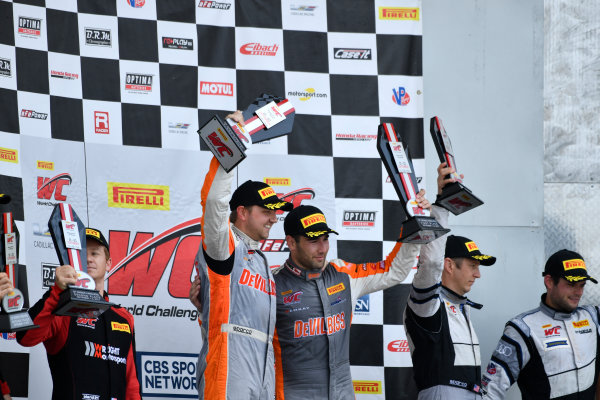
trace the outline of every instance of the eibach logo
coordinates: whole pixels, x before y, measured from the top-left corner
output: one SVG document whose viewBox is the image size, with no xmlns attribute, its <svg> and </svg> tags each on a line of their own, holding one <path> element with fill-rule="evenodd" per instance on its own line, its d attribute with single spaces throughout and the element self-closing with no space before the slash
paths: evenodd
<svg viewBox="0 0 600 400">
<path fill-rule="evenodd" d="M 208 1 L 200 0 L 198 6 L 198 8 L 207 8 L 212 9 L 229 10 L 231 6 L 231 4 L 229 3 L 212 1 Z"/>
<path fill-rule="evenodd" d="M 18 21 L 18 33 L 24 35 L 38 37 L 41 35 L 41 19 L 32 18 L 28 17 L 23 17 L 19 16 Z"/>
<path fill-rule="evenodd" d="M 17 150 L 13 149 L 5 148 L 0 147 L 0 160 L 2 161 L 14 163 L 18 163 L 18 154 Z"/>
<path fill-rule="evenodd" d="M 406 339 L 398 339 L 400 340 L 395 340 L 388 343 L 387 347 L 388 351 L 393 352 L 410 352 L 408 342 Z"/>
<path fill-rule="evenodd" d="M 140 8 L 144 6 L 145 4 L 145 0 L 126 0 L 127 4 L 134 8 Z"/>
<path fill-rule="evenodd" d="M 233 152 L 223 141 L 217 134 L 216 131 L 208 135 L 208 138 L 215 149 L 220 155 L 221 158 L 227 155 L 231 157 L 233 156 Z M 225 135 L 218 129 L 219 132 L 224 139 Z"/>
<path fill-rule="evenodd" d="M 266 56 L 275 56 L 280 46 L 276 44 L 268 45 L 263 45 L 259 43 L 253 43 L 246 43 L 240 47 L 240 53 L 245 55 Z"/>
<path fill-rule="evenodd" d="M 64 186 L 67 185 L 67 186 L 71 184 L 72 180 L 71 176 L 67 173 L 62 173 L 50 178 L 37 176 L 37 195 L 38 199 L 43 199 L 50 200 L 53 196 L 55 201 L 67 201 L 67 196 L 62 193 Z"/>
<path fill-rule="evenodd" d="M 392 89 L 393 93 L 393 102 L 400 106 L 404 106 L 408 105 L 410 101 L 410 97 L 405 88 L 403 87 L 398 87 L 397 91 L 395 88 Z"/>
<path fill-rule="evenodd" d="M 392 7 L 379 7 L 379 19 L 384 20 L 406 20 L 419 21 L 420 8 Z"/>
<path fill-rule="evenodd" d="M 169 202 L 169 187 L 162 185 L 155 185 L 127 183 L 107 182 L 108 200 L 108 206 L 118 208 L 131 208 L 136 209 L 159 210 L 165 211 L 170 209 Z"/>
<path fill-rule="evenodd" d="M 216 82 L 200 81 L 200 94 L 205 95 L 233 96 L 233 84 L 224 82 Z"/>
</svg>

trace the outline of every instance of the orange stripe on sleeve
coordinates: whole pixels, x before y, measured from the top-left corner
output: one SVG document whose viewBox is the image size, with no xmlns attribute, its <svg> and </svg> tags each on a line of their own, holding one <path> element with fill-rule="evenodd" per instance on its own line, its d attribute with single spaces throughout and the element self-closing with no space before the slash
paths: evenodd
<svg viewBox="0 0 600 400">
<path fill-rule="evenodd" d="M 276 328 L 275 331 L 273 341 L 274 354 L 275 358 L 275 384 L 276 400 L 285 400 L 284 387 L 283 372 L 281 352 L 281 346 L 279 342 Z"/>
<path fill-rule="evenodd" d="M 346 273 L 353 278 L 359 278 L 388 272 L 394 259 L 402 246 L 402 242 L 397 242 L 391 252 L 387 255 L 386 259 L 382 261 L 359 264 L 344 262 L 344 265 L 339 265 L 334 262 L 329 262 L 333 267 L 340 272 Z M 383 263 L 384 268 L 380 268 L 382 263 Z"/>
</svg>

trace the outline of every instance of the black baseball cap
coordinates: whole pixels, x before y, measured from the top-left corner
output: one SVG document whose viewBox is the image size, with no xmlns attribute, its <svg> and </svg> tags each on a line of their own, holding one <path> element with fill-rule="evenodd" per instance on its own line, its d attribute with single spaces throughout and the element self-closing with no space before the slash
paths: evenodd
<svg viewBox="0 0 600 400">
<path fill-rule="evenodd" d="M 313 238 L 331 233 L 338 234 L 337 232 L 328 227 L 325 216 L 317 207 L 306 205 L 300 205 L 289 212 L 284 221 L 284 229 L 285 235 L 292 235 L 290 236 L 303 235 L 306 237 Z"/>
<path fill-rule="evenodd" d="M 102 233 L 102 232 L 94 228 L 87 227 L 86 230 L 86 238 L 95 240 L 108 249 L 109 249 L 109 247 L 108 243 Z"/>
<path fill-rule="evenodd" d="M 292 204 L 283 200 L 278 197 L 272 187 L 265 183 L 257 181 L 248 180 L 237 188 L 234 192 L 229 203 L 231 212 L 239 206 L 248 206 L 257 205 L 272 210 L 281 210 L 288 211 L 292 210 L 293 206 Z"/>
<path fill-rule="evenodd" d="M 481 265 L 490 266 L 497 262 L 495 257 L 483 254 L 479 249 L 475 242 L 470 239 L 461 236 L 449 235 L 447 239 L 445 251 L 445 257 L 450 258 L 470 258 L 479 261 Z"/>
<path fill-rule="evenodd" d="M 549 275 L 555 277 L 562 277 L 571 282 L 577 282 L 583 280 L 589 280 L 596 284 L 599 282 L 589 275 L 584 261 L 581 255 L 573 251 L 563 249 L 550 256 L 545 265 L 544 271 L 542 275 Z"/>
</svg>

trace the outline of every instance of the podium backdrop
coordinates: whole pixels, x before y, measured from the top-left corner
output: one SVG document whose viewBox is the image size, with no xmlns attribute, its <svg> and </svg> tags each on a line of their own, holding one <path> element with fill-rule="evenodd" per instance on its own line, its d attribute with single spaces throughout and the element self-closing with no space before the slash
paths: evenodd
<svg viewBox="0 0 600 400">
<path fill-rule="evenodd" d="M 297 109 L 293 134 L 254 146 L 237 171 L 236 186 L 248 179 L 263 180 L 293 204 L 312 204 L 320 207 L 341 236 L 333 238 L 329 258 L 337 256 L 353 262 L 380 260 L 390 251 L 397 237 L 402 216 L 397 197 L 378 156 L 375 144 L 378 124 L 392 121 L 409 148 L 422 188 L 424 179 L 421 2 L 406 0 L 209 1 L 189 0 L 17 0 L 0 2 L 0 188 L 14 200 L 0 211 L 13 211 L 21 234 L 20 263 L 26 264 L 31 302 L 37 301 L 53 282 L 57 259 L 46 225 L 54 204 L 68 201 L 84 222 L 103 231 L 109 241 L 113 267 L 122 266 L 106 283 L 111 300 L 128 308 L 135 316 L 138 369 L 144 398 L 195 398 L 195 362 L 201 343 L 196 311 L 187 298 L 200 237 L 200 191 L 211 155 L 200 146 L 196 129 L 215 113 L 221 115 L 246 106 L 262 92 L 287 97 Z M 351 364 L 357 399 L 398 399 L 414 397 L 410 357 L 401 319 L 413 273 L 403 285 L 360 298 L 351 327 Z M 0 344 L 3 373 L 13 388 L 13 398 L 50 399 L 51 383 L 43 346 L 27 349 L 17 345 L 13 335 L 3 335 Z M 271 230 L 271 237 L 262 247 L 273 266 L 288 258 L 281 222 Z"/>
</svg>

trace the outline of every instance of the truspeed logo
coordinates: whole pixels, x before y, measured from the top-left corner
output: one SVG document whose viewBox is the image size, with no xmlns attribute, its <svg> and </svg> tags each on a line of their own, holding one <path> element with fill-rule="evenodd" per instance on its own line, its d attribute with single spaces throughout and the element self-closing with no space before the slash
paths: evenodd
<svg viewBox="0 0 600 400">
<path fill-rule="evenodd" d="M 85 44 L 87 45 L 105 47 L 112 47 L 111 36 L 111 30 L 102 28 L 91 28 L 85 27 Z"/>
<path fill-rule="evenodd" d="M 162 44 L 163 48 L 172 49 L 193 50 L 193 39 L 182 38 L 166 37 L 162 37 Z"/>
<path fill-rule="evenodd" d="M 94 111 L 94 132 L 97 134 L 110 134 L 109 119 L 109 113 L 105 111 Z"/>
<path fill-rule="evenodd" d="M 405 88 L 403 87 L 398 87 L 398 89 L 393 88 L 392 91 L 393 91 L 393 95 L 392 100 L 393 98 L 394 103 L 400 106 L 404 106 L 408 105 L 410 101 L 410 97 Z"/>
<path fill-rule="evenodd" d="M 301 101 L 307 101 L 311 99 L 312 98 L 326 98 L 329 96 L 325 93 L 321 93 L 317 92 L 314 88 L 308 88 L 303 91 L 288 91 L 288 97 L 292 97 L 293 96 L 297 97 Z"/>
<path fill-rule="evenodd" d="M 51 68 L 50 76 L 53 78 L 57 78 L 70 80 L 74 80 L 79 79 L 79 74 L 75 73 L 72 73 L 64 71 L 60 71 L 52 69 Z"/>
<path fill-rule="evenodd" d="M 15 164 L 18 163 L 18 151 L 15 149 L 4 148 L 0 147 L 0 161 L 15 163 Z"/>
<path fill-rule="evenodd" d="M 375 140 L 377 139 L 377 135 L 373 134 L 351 133 L 336 133 L 335 136 L 335 140 L 346 141 L 370 141 Z"/>
<path fill-rule="evenodd" d="M 210 1 L 206 1 L 200 0 L 198 4 L 198 8 L 218 9 L 221 10 L 229 10 L 231 6 L 231 4 L 230 3 L 222 2 Z"/>
<path fill-rule="evenodd" d="M 24 36 L 35 37 L 39 37 L 41 34 L 41 29 L 42 19 L 18 16 L 18 33 Z"/>
<path fill-rule="evenodd" d="M 167 211 L 170 209 L 169 202 L 169 186 L 127 183 L 107 182 L 108 202 L 108 207 L 119 208 L 126 208 L 139 209 Z"/>
<path fill-rule="evenodd" d="M 67 200 L 67 196 L 63 192 L 64 186 L 69 186 L 73 180 L 69 173 L 62 173 L 50 178 L 39 176 L 37 178 L 37 205 L 48 205 L 53 206 L 56 204 L 52 202 L 45 202 L 40 200 L 49 200 L 53 199 L 58 202 Z"/>
<path fill-rule="evenodd" d="M 279 49 L 279 45 L 275 44 L 269 45 L 264 45 L 260 43 L 252 42 L 254 43 L 246 43 L 240 47 L 240 53 L 245 55 L 262 56 L 275 56 Z"/>
<path fill-rule="evenodd" d="M 230 97 L 233 96 L 233 84 L 225 82 L 218 82 L 200 81 L 200 94 L 205 95 L 213 95 L 226 96 Z"/>
<path fill-rule="evenodd" d="M 401 339 L 399 340 L 395 340 L 390 342 L 387 346 L 387 350 L 391 352 L 408 352 L 410 351 L 408 343 L 409 342 L 405 339 Z"/>
<path fill-rule="evenodd" d="M 375 221 L 376 211 L 344 211 L 343 218 L 342 226 L 347 227 L 375 227 Z"/>
<path fill-rule="evenodd" d="M 136 92 L 148 93 L 152 91 L 153 75 L 134 73 L 126 73 L 125 84 L 125 89 L 129 91 Z"/>
<path fill-rule="evenodd" d="M 0 58 L 0 77 L 12 77 L 11 61 L 10 59 Z"/>
<path fill-rule="evenodd" d="M 38 119 L 42 120 L 46 120 L 48 116 L 48 114 L 35 111 L 34 110 L 22 109 L 21 112 L 20 116 L 26 118 Z"/>
<path fill-rule="evenodd" d="M 145 0 L 125 0 L 127 4 L 134 8 L 140 8 L 144 6 L 145 4 Z"/>
<path fill-rule="evenodd" d="M 382 394 L 382 383 L 383 382 L 379 381 L 354 380 L 353 381 L 354 392 L 358 394 Z"/>
<path fill-rule="evenodd" d="M 419 16 L 420 12 L 419 8 L 393 7 L 379 7 L 379 19 L 384 20 L 404 20 L 419 21 Z"/>
<path fill-rule="evenodd" d="M 371 60 L 371 49 L 342 48 L 334 48 L 334 59 L 363 60 Z"/>
<path fill-rule="evenodd" d="M 50 161 L 47 161 L 37 160 L 36 164 L 36 168 L 38 169 L 47 170 L 54 170 L 54 163 Z"/>
</svg>

